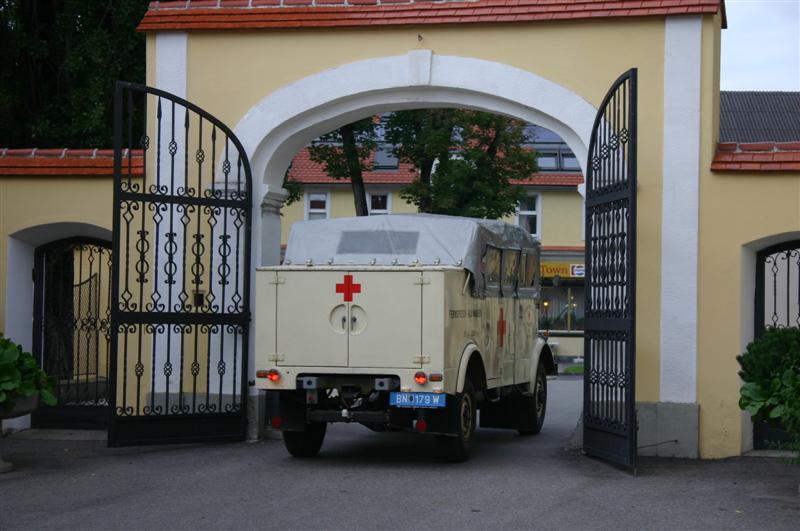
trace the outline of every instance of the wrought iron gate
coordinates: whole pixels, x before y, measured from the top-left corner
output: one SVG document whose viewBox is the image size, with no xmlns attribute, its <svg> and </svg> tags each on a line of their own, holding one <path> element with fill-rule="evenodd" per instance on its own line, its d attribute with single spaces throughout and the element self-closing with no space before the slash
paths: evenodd
<svg viewBox="0 0 800 531">
<path fill-rule="evenodd" d="M 242 440 L 246 428 L 247 366 L 250 302 L 251 167 L 240 142 L 227 126 L 194 104 L 159 89 L 118 81 L 114 105 L 114 136 L 115 164 L 113 244 L 111 394 L 112 411 L 109 435 L 110 446 L 216 440 Z"/>
<path fill-rule="evenodd" d="M 754 329 L 755 337 L 760 337 L 768 327 L 800 327 L 800 241 L 796 240 L 775 245 L 758 252 L 756 260 L 756 284 Z"/>
<path fill-rule="evenodd" d="M 33 415 L 32 422 L 35 427 L 54 428 L 104 428 L 108 418 L 108 379 L 110 347 L 110 331 L 111 242 L 87 238 L 70 238 L 49 243 L 36 249 L 34 271 L 34 317 L 33 354 L 47 373 L 57 378 L 55 393 L 58 399 L 58 406 L 38 409 Z"/>
<path fill-rule="evenodd" d="M 615 81 L 599 108 L 591 137 L 587 166 L 585 226 L 586 242 L 585 310 L 584 354 L 585 360 L 583 429 L 583 446 L 586 453 L 629 467 L 635 467 L 637 432 L 635 401 L 635 318 L 636 226 L 636 138 L 637 69 L 631 69 Z"/>
</svg>

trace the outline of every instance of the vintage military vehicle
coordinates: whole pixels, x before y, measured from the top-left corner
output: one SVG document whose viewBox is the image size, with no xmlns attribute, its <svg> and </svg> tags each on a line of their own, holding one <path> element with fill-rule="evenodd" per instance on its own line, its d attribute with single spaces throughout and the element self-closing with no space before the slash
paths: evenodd
<svg viewBox="0 0 800 531">
<path fill-rule="evenodd" d="M 546 376 L 557 371 L 548 343 L 537 332 L 539 288 L 539 243 L 521 228 L 498 221 L 431 215 L 392 215 L 299 222 L 292 227 L 283 265 L 257 269 L 256 386 L 266 392 L 271 427 L 282 430 L 286 447 L 293 456 L 304 457 L 318 454 L 329 422 L 358 422 L 374 430 L 407 430 L 436 435 L 436 445 L 445 460 L 462 461 L 468 458 L 479 411 L 481 427 L 516 429 L 520 434 L 537 434 L 543 426 L 547 399 Z"/>
</svg>

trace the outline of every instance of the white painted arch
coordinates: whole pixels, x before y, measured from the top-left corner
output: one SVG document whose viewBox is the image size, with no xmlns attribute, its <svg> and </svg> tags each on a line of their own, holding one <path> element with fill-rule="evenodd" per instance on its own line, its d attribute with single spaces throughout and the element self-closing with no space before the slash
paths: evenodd
<svg viewBox="0 0 800 531">
<path fill-rule="evenodd" d="M 393 110 L 438 107 L 464 107 L 506 115 L 543 126 L 559 134 L 574 152 L 584 168 L 596 108 L 574 91 L 528 71 L 497 62 L 457 56 L 434 55 L 430 50 L 413 50 L 404 55 L 374 58 L 347 64 L 311 75 L 281 88 L 265 97 L 249 110 L 233 130 L 242 143 L 252 165 L 255 189 L 260 192 L 280 190 L 284 174 L 295 154 L 317 136 L 360 118 Z"/>
</svg>

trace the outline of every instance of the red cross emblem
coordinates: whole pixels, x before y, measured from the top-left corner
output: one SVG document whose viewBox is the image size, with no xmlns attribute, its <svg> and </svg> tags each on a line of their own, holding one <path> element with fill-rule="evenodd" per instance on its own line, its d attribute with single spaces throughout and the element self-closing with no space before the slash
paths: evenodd
<svg viewBox="0 0 800 531">
<path fill-rule="evenodd" d="M 336 293 L 344 294 L 344 302 L 353 302 L 353 294 L 361 293 L 361 284 L 354 284 L 352 275 L 346 274 L 343 283 L 336 284 Z"/>
<path fill-rule="evenodd" d="M 504 337 L 506 333 L 506 321 L 504 318 L 504 309 L 500 307 L 500 315 L 497 324 L 497 329 L 499 346 L 502 347 L 504 346 Z"/>
</svg>

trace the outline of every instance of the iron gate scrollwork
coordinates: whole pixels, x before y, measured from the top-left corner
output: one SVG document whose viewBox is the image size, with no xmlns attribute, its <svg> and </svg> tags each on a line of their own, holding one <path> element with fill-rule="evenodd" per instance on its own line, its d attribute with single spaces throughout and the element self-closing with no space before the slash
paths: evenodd
<svg viewBox="0 0 800 531">
<path fill-rule="evenodd" d="M 194 104 L 159 89 L 118 81 L 115 92 L 114 123 L 115 174 L 113 235 L 111 417 L 109 440 L 110 446 L 212 440 L 242 440 L 245 434 L 247 389 L 246 379 L 250 309 L 251 167 L 240 142 L 227 126 Z"/>
<path fill-rule="evenodd" d="M 585 223 L 586 245 L 584 357 L 585 361 L 583 431 L 583 446 L 586 453 L 629 467 L 635 467 L 637 434 L 635 396 L 636 186 L 636 138 L 637 69 L 630 69 L 614 83 L 600 106 L 591 136 L 587 166 Z"/>
<path fill-rule="evenodd" d="M 77 237 L 48 243 L 36 249 L 34 261 L 34 301 L 33 354 L 47 373 L 56 378 L 55 393 L 58 399 L 57 406 L 38 409 L 32 416 L 32 426 L 44 428 L 105 428 L 108 416 L 108 379 L 110 359 L 110 298 L 112 257 L 110 242 L 92 238 Z"/>
<path fill-rule="evenodd" d="M 758 252 L 756 260 L 756 287 L 754 332 L 756 338 L 762 336 L 767 328 L 800 327 L 800 241 L 796 240 L 771 246 Z"/>
</svg>

